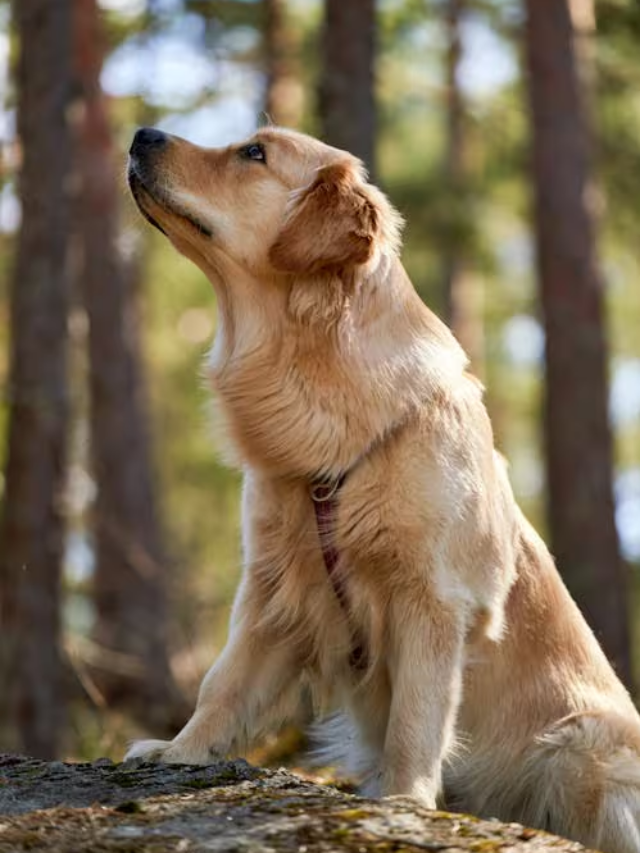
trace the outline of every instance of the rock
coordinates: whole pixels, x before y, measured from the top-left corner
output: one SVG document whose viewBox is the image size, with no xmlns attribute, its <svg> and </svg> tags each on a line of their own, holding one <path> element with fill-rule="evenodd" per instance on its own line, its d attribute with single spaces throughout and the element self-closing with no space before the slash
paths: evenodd
<svg viewBox="0 0 640 853">
<path fill-rule="evenodd" d="M 21 757 L 0 755 L 0 853 L 41 850 L 50 853 L 145 853 L 236 853 L 316 853 L 334 851 L 387 853 L 391 851 L 471 851 L 478 853 L 535 853 L 549 851 L 580 853 L 585 847 L 514 824 L 508 825 L 457 814 L 428 811 L 405 799 L 367 800 L 301 779 L 290 773 L 256 768 L 243 761 L 221 762 L 208 767 L 151 765 L 138 760 L 116 765 L 104 758 L 91 764 L 49 763 Z"/>
</svg>

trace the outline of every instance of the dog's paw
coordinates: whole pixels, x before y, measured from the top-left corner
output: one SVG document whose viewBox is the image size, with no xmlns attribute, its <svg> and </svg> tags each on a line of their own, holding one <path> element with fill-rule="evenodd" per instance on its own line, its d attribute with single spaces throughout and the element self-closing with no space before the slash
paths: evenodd
<svg viewBox="0 0 640 853">
<path fill-rule="evenodd" d="M 430 796 L 417 795 L 412 793 L 405 794 L 397 794 L 387 795 L 382 798 L 386 801 L 395 802 L 402 804 L 411 802 L 416 803 L 430 810 L 436 810 L 437 806 L 436 799 Z"/>
<path fill-rule="evenodd" d="M 154 740 L 138 740 L 131 744 L 124 757 L 125 761 L 133 759 L 142 759 L 149 762 L 159 762 L 169 763 L 165 757 L 168 750 L 172 745 L 172 741 Z"/>
<path fill-rule="evenodd" d="M 405 780 L 401 783 L 396 777 L 391 785 L 388 779 L 383 778 L 382 793 L 385 799 L 392 799 L 405 800 L 410 799 L 424 807 L 431 810 L 435 810 L 437 806 L 436 786 L 428 780 L 419 777 L 412 780 Z"/>
<path fill-rule="evenodd" d="M 126 753 L 124 760 L 135 759 L 141 759 L 148 762 L 170 764 L 201 765 L 209 765 L 214 764 L 221 760 L 224 756 L 222 752 L 215 749 L 181 742 L 179 737 L 173 741 L 151 740 L 143 740 L 134 742 Z"/>
</svg>

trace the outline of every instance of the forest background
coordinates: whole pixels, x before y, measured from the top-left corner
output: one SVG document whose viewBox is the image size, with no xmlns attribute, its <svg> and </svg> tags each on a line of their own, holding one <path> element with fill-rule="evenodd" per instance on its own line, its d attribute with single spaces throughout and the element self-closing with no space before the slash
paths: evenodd
<svg viewBox="0 0 640 853">
<path fill-rule="evenodd" d="M 217 324 L 213 291 L 202 275 L 139 218 L 125 190 L 126 152 L 136 127 L 150 124 L 211 147 L 239 141 L 266 119 L 311 132 L 358 155 L 407 220 L 403 260 L 424 301 L 452 325 L 483 382 L 498 447 L 508 458 L 516 498 L 555 552 L 559 569 L 630 690 L 640 683 L 638 571 L 640 550 L 640 5 L 630 0 L 227 0 L 3 0 L 0 4 L 0 137 L 3 152 L 0 221 L 0 464 L 0 750 L 21 750 L 44 757 L 119 757 L 133 735 L 173 733 L 186 718 L 201 676 L 224 644 L 229 607 L 240 572 L 239 475 L 223 465 L 209 421 L 203 362 Z"/>
</svg>

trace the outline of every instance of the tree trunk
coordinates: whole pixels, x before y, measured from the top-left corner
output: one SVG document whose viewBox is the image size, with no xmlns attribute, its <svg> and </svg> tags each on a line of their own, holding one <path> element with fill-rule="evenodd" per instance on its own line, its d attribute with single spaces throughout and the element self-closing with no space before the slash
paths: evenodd
<svg viewBox="0 0 640 853">
<path fill-rule="evenodd" d="M 530 96 L 533 124 L 533 162 L 535 189 L 535 216 L 540 293 L 546 328 L 546 392 L 544 417 L 552 547 L 565 580 L 622 678 L 629 684 L 631 676 L 627 602 L 628 580 L 619 555 L 612 488 L 612 440 L 607 414 L 607 349 L 604 329 L 602 283 L 596 264 L 593 221 L 589 207 L 589 137 L 577 66 L 568 0 L 528 0 L 526 31 Z"/>
<path fill-rule="evenodd" d="M 464 199 L 467 177 L 465 158 L 465 104 L 459 78 L 459 72 L 462 56 L 460 28 L 466 5 L 466 0 L 447 0 L 445 11 L 446 43 L 445 72 L 446 147 L 444 161 L 445 189 L 447 196 L 446 207 L 454 218 L 450 224 L 442 250 L 442 278 L 444 310 L 444 318 L 469 356 L 474 372 L 482 376 L 483 366 L 484 334 L 482 320 L 482 287 L 479 279 L 470 275 L 465 262 L 465 242 L 468 229 L 464 228 L 468 215 Z"/>
<path fill-rule="evenodd" d="M 144 714 L 145 720 L 156 729 L 172 730 L 185 715 L 169 667 L 167 647 L 168 606 L 167 597 L 168 562 L 163 543 L 154 491 L 147 410 L 138 340 L 138 325 L 132 288 L 116 246 L 119 176 L 114 163 L 112 136 L 99 78 L 103 60 L 103 38 L 96 0 L 74 0 L 75 70 L 81 101 L 76 137 L 80 190 L 77 205 L 77 221 L 81 251 L 81 292 L 89 322 L 89 375 L 91 406 L 90 420 L 93 469 L 98 488 L 93 520 L 96 560 L 94 591 L 97 620 L 94 636 L 101 650 L 95 675 L 108 703 Z"/>
<path fill-rule="evenodd" d="M 445 11 L 446 37 L 445 76 L 446 134 L 446 148 L 444 162 L 447 191 L 455 200 L 461 190 L 463 181 L 463 128 L 464 110 L 463 97 L 459 81 L 459 69 L 462 51 L 460 33 L 460 22 L 465 0 L 447 0 Z M 457 285 L 462 275 L 461 253 L 458 247 L 453 246 L 448 242 L 443 251 L 443 283 L 445 314 L 445 320 L 453 328 L 457 324 L 460 307 L 457 297 Z"/>
<path fill-rule="evenodd" d="M 71 0 L 15 0 L 13 12 L 20 48 L 17 70 L 19 132 L 23 158 L 20 182 L 22 219 L 11 291 L 11 338 L 9 388 L 10 403 L 5 497 L 0 525 L 1 657 L 3 740 L 35 756 L 52 757 L 56 754 L 62 714 L 60 639 L 60 579 L 64 543 L 63 494 L 65 474 L 65 439 L 67 422 L 66 343 L 68 288 L 66 263 L 69 216 L 68 196 L 71 154 L 71 140 L 67 120 L 70 91 Z"/>
<path fill-rule="evenodd" d="M 293 33 L 288 24 L 285 0 L 263 0 L 265 21 L 264 26 L 265 70 L 266 74 L 265 111 L 270 121 L 281 126 L 295 128 L 299 126 L 303 107 L 303 90 L 293 66 Z"/>
<path fill-rule="evenodd" d="M 323 140 L 329 144 L 348 151 L 363 160 L 371 175 L 375 175 L 375 152 L 376 116 L 374 82 L 376 21 L 375 16 L 375 0 L 325 0 L 325 17 L 322 38 L 322 67 L 319 103 Z"/>
</svg>

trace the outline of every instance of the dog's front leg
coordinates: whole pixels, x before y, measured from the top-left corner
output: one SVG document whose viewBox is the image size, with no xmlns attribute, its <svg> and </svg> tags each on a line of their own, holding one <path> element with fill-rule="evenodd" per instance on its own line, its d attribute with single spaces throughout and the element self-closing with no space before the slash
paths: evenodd
<svg viewBox="0 0 640 853">
<path fill-rule="evenodd" d="M 234 607 L 235 618 L 227 644 L 221 655 L 206 675 L 200 688 L 196 709 L 192 717 L 173 741 L 146 740 L 135 742 L 126 755 L 126 759 L 141 757 L 148 760 L 168 763 L 209 764 L 228 753 L 232 745 L 250 738 L 255 734 L 286 688 L 291 685 L 298 673 L 293 652 L 286 642 L 259 628 L 259 616 L 245 603 L 253 598 L 246 588 L 241 591 Z"/>
<path fill-rule="evenodd" d="M 382 771 L 382 795 L 408 795 L 434 809 L 441 787 L 442 762 L 452 744 L 456 714 L 460 700 L 462 675 L 462 652 L 464 632 L 456 613 L 446 611 L 446 606 L 434 600 L 418 602 L 414 601 L 392 604 L 390 632 L 391 643 L 389 665 L 392 687 L 391 709 L 385 742 Z"/>
</svg>

